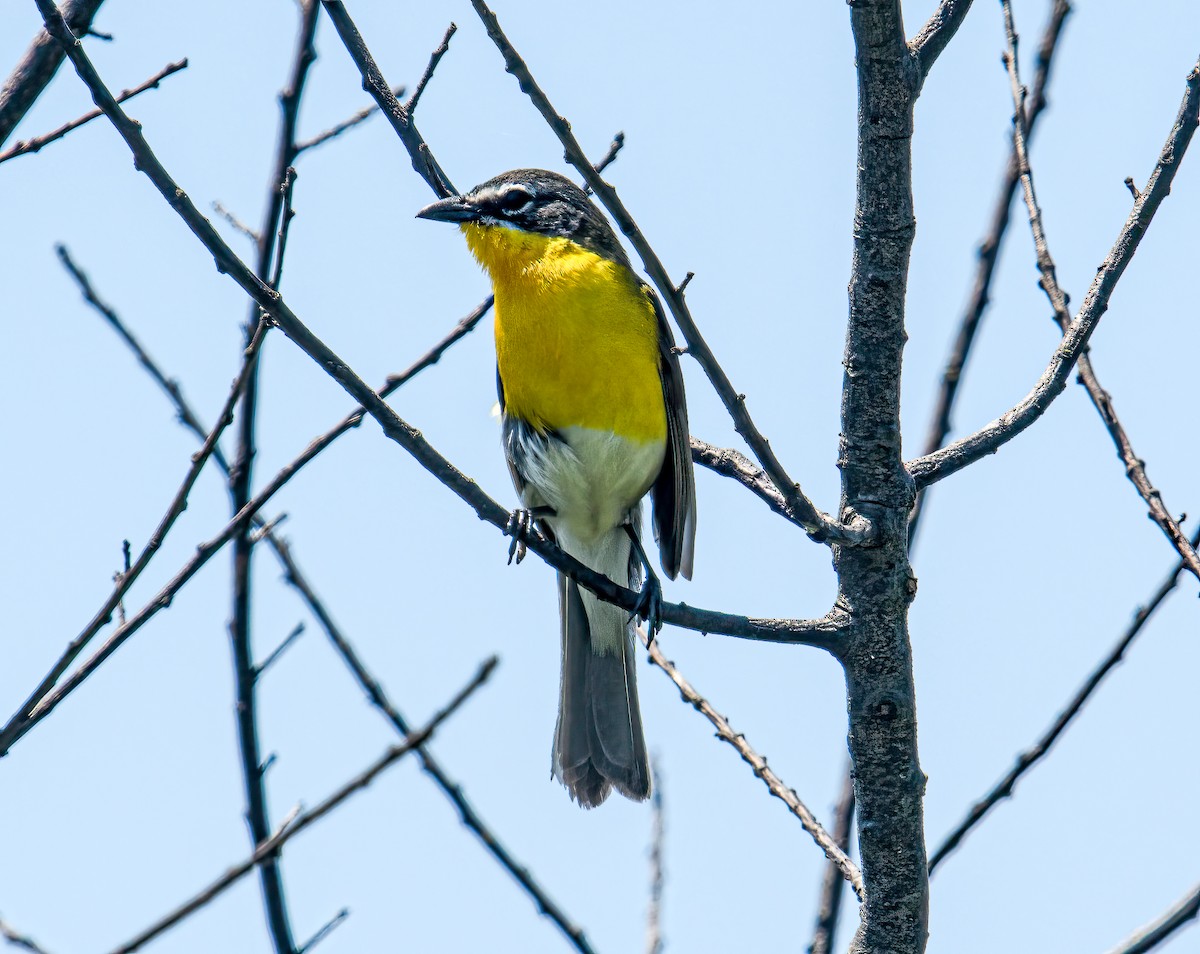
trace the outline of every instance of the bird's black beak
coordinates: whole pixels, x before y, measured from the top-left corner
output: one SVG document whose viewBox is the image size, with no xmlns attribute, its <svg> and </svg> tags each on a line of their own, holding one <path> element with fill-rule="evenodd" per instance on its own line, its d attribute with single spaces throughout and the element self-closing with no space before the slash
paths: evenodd
<svg viewBox="0 0 1200 954">
<path fill-rule="evenodd" d="M 473 221 L 479 218 L 480 212 L 465 196 L 450 196 L 426 206 L 417 213 L 417 217 L 430 220 L 457 223 Z"/>
</svg>

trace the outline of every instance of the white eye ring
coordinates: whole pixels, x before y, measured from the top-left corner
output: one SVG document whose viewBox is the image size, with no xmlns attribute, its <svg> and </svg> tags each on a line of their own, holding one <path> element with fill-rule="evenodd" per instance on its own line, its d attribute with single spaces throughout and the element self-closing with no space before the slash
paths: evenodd
<svg viewBox="0 0 1200 954">
<path fill-rule="evenodd" d="M 504 213 L 511 214 L 526 211 L 533 203 L 533 197 L 526 189 L 520 186 L 511 186 L 498 198 L 498 206 Z"/>
</svg>

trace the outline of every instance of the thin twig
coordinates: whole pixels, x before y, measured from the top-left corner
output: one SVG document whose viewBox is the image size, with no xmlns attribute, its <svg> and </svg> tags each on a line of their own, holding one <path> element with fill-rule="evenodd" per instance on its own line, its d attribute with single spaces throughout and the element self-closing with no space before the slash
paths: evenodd
<svg viewBox="0 0 1200 954">
<path fill-rule="evenodd" d="M 1160 585 L 1147 604 L 1137 609 L 1129 626 L 1111 650 L 1087 678 L 1047 730 L 1032 746 L 1019 754 L 1013 767 L 996 785 L 972 806 L 963 821 L 950 832 L 930 857 L 928 866 L 931 875 L 945 858 L 958 848 L 965 837 L 1000 802 L 1012 796 L 1018 780 L 1042 759 L 1081 711 L 1088 700 L 1124 656 L 1145 625 L 1177 584 L 1185 568 L 1182 559 Z M 1192 536 L 1193 547 L 1200 542 L 1200 526 Z"/>
<path fill-rule="evenodd" d="M 991 284 L 1009 222 L 1013 196 L 1020 182 L 1020 170 L 1011 152 L 993 210 L 987 234 L 978 246 L 975 276 L 969 302 L 960 320 L 958 331 L 943 373 L 921 456 L 930 455 L 941 448 L 952 428 L 952 415 L 967 361 L 989 303 Z M 1065 20 L 1071 9 L 1067 0 L 1052 0 L 1050 16 L 1039 45 L 1034 81 L 1026 112 L 1026 137 L 1029 141 L 1047 104 L 1046 90 L 1054 57 Z M 915 538 L 929 489 L 918 492 L 909 520 L 910 549 Z"/>
<path fill-rule="evenodd" d="M 426 69 L 419 81 L 412 95 L 404 105 L 404 109 L 410 116 L 415 110 L 421 96 L 432 77 L 437 66 L 443 56 L 448 52 L 450 40 L 458 29 L 456 24 L 451 22 L 444 35 L 440 44 L 432 53 Z"/>
<path fill-rule="evenodd" d="M 450 347 L 467 334 L 474 330 L 491 309 L 495 299 L 490 295 L 457 323 L 453 329 L 423 355 L 402 372 L 389 376 L 383 389 L 379 392 L 381 397 L 388 396 L 420 372 L 436 364 Z M 356 418 L 353 423 L 347 423 L 348 428 L 356 426 L 367 412 L 361 407 L 345 419 Z"/>
<path fill-rule="evenodd" d="M 651 662 L 663 671 L 679 689 L 682 699 L 707 718 L 717 731 L 717 737 L 733 747 L 775 797 L 779 798 L 799 820 L 801 825 L 830 860 L 834 862 L 861 901 L 863 894 L 862 873 L 822 826 L 800 799 L 794 789 L 788 788 L 768 766 L 766 758 L 758 754 L 750 745 L 743 734 L 735 731 L 724 716 L 720 715 L 706 698 L 690 685 L 675 666 L 662 652 L 660 638 L 656 637 L 652 643 L 648 641 L 644 629 L 639 626 L 638 634 L 643 644 L 647 646 Z"/>
<path fill-rule="evenodd" d="M 814 933 L 808 949 L 808 954 L 832 954 L 835 944 L 845 881 L 836 865 L 828 860 L 825 865 Z M 833 838 L 843 852 L 848 852 L 855 808 L 854 783 L 852 772 L 852 764 L 848 764 L 844 773 L 842 790 L 835 810 Z"/>
<path fill-rule="evenodd" d="M 614 136 L 605 155 L 593 165 L 597 174 L 601 174 L 615 161 L 625 144 L 625 133 L 619 130 Z M 688 276 L 678 289 L 680 295 L 694 274 L 689 272 Z M 584 192 L 589 195 L 593 194 L 591 186 L 584 182 L 583 187 Z"/>
<path fill-rule="evenodd" d="M 298 947 L 298 954 L 307 954 L 326 938 L 350 916 L 350 909 L 342 908 L 304 943 Z"/>
<path fill-rule="evenodd" d="M 18 141 L 10 148 L 0 152 L 0 164 L 18 156 L 37 152 L 50 143 L 59 140 L 72 131 L 103 115 L 101 110 L 95 109 L 67 123 L 48 133 L 25 140 Z M 117 102 L 123 102 L 149 90 L 158 88 L 161 81 L 172 74 L 187 68 L 189 61 L 185 58 L 168 65 L 142 84 L 132 89 L 124 90 L 116 96 Z"/>
<path fill-rule="evenodd" d="M 380 111 L 380 107 L 376 104 L 359 110 L 346 119 L 323 131 L 310 139 L 302 141 L 296 144 L 297 156 L 340 136 L 347 131 L 359 125 Z M 397 98 L 405 94 L 405 86 L 398 86 L 393 91 L 393 95 Z"/>
<path fill-rule="evenodd" d="M 614 136 L 606 153 L 594 166 L 597 174 L 602 174 L 608 166 L 614 162 L 625 145 L 625 133 L 619 130 Z"/>
<path fill-rule="evenodd" d="M 595 954 L 583 930 L 570 919 L 523 865 L 519 863 L 473 808 L 459 784 L 449 776 L 427 748 L 419 747 L 417 754 L 423 769 L 458 810 L 462 824 L 475 834 L 492 856 L 529 895 L 540 913 L 552 921 L 580 954 Z M 270 542 L 284 570 L 285 581 L 299 593 L 320 624 L 339 655 L 371 703 L 403 737 L 411 731 L 409 723 L 388 698 L 381 684 L 370 672 L 298 567 L 285 540 L 275 538 Z"/>
<path fill-rule="evenodd" d="M 1040 275 L 1039 284 L 1050 301 L 1055 320 L 1064 336 L 1070 324 L 1067 297 L 1057 281 L 1056 268 L 1050 253 L 1034 188 L 1025 139 L 1023 89 L 1020 84 L 1017 51 L 1018 38 L 1014 28 L 1010 1 L 1003 0 L 1002 5 L 1006 32 L 1007 48 L 1004 59 L 1007 67 L 1014 104 L 1013 127 L 1014 153 L 1017 159 Z M 1125 466 L 1127 476 L 1149 508 L 1150 517 L 1163 531 L 1193 574 L 1200 580 L 1200 555 L 1188 544 L 1186 536 L 1162 501 L 1160 492 L 1151 484 L 1142 461 L 1137 455 L 1117 416 L 1109 394 L 1101 387 L 1085 348 L 1078 361 L 1080 380 L 1101 417 Z"/>
<path fill-rule="evenodd" d="M 201 449 L 193 457 L 188 470 L 170 505 L 129 571 L 124 573 L 100 609 L 83 629 L 69 644 L 54 666 L 0 731 L 0 756 L 7 754 L 11 744 L 23 735 L 38 706 L 51 696 L 54 686 L 87 644 L 111 619 L 116 608 L 129 589 L 159 550 L 167 534 L 185 508 L 190 491 L 224 430 L 232 422 L 232 409 L 244 388 L 262 340 L 261 335 L 255 337 L 242 355 L 242 365 L 211 431 L 207 434 Z M 142 614 L 136 614 L 131 620 L 117 629 L 118 633 L 128 630 Z"/>
<path fill-rule="evenodd" d="M 1154 921 L 1140 929 L 1116 947 L 1110 950 L 1107 954 L 1146 954 L 1167 939 L 1179 929 L 1200 917 L 1200 883 L 1194 887 L 1170 909 Z"/>
<path fill-rule="evenodd" d="M 1063 390 L 1071 371 L 1108 306 L 1111 296 L 1140 243 L 1159 206 L 1169 193 L 1171 184 L 1200 120 L 1200 64 L 1199 60 L 1187 76 L 1185 92 L 1173 126 L 1145 188 L 1136 202 L 1107 257 L 1098 269 L 1081 309 L 1071 322 L 1040 380 L 1025 398 L 1002 416 L 971 435 L 933 453 L 910 462 L 906 465 L 918 488 L 926 487 L 993 453 L 1036 421 Z"/>
<path fill-rule="evenodd" d="M 558 114 L 500 27 L 495 15 L 482 0 L 470 0 L 491 38 L 503 56 L 507 72 L 512 74 L 564 147 L 566 158 L 584 178 L 636 249 L 648 274 L 670 309 L 692 355 L 702 367 L 733 420 L 734 426 L 793 510 L 800 516 L 809 535 L 818 540 L 850 546 L 864 545 L 874 540 L 875 532 L 869 520 L 861 515 L 851 515 L 844 523 L 818 510 L 789 476 L 748 413 L 744 395 L 736 391 L 697 328 L 683 296 L 670 279 L 663 265 L 611 185 L 602 179 L 584 153 L 566 120 Z"/>
<path fill-rule="evenodd" d="M 260 241 L 259 233 L 239 219 L 233 212 L 229 210 L 219 201 L 213 201 L 211 205 L 213 210 L 236 230 L 246 237 L 257 246 Z"/>
<path fill-rule="evenodd" d="M 65 245 L 59 244 L 54 248 L 62 264 L 77 284 L 86 302 L 99 313 L 131 350 L 143 368 L 167 395 L 174 405 L 180 421 L 200 439 L 207 437 L 208 429 L 202 426 L 184 398 L 178 381 L 163 374 L 154 360 L 122 321 L 114 309 L 98 296 L 88 276 L 73 260 Z M 229 464 L 218 446 L 213 446 L 212 457 L 224 473 L 228 472 Z"/>
<path fill-rule="evenodd" d="M 346 11 L 343 3 L 332 0 L 320 0 L 363 79 L 363 89 L 373 97 L 399 136 L 409 154 L 414 169 L 427 183 L 439 198 L 449 196 L 457 191 L 432 154 L 405 107 L 400 103 L 380 71 L 357 28 Z"/>
<path fill-rule="evenodd" d="M 295 216 L 295 212 L 292 205 L 295 182 L 299 174 L 293 166 L 289 166 L 286 170 L 280 188 L 283 195 L 283 203 L 279 218 L 274 269 L 270 281 L 270 286 L 276 289 L 280 287 L 287 240 L 290 230 L 291 223 Z"/>
<path fill-rule="evenodd" d="M 310 810 L 299 813 L 292 822 L 259 843 L 251 856 L 233 867 L 193 897 L 129 941 L 113 950 L 112 954 L 131 954 L 210 902 L 255 868 L 274 858 L 289 840 L 324 817 L 353 795 L 369 786 L 377 776 L 429 739 L 437 728 L 461 706 L 491 675 L 498 660 L 493 656 L 484 663 L 470 682 L 420 730 L 408 736 L 403 743 L 390 747 L 381 757 Z"/>
<path fill-rule="evenodd" d="M 306 627 L 301 620 L 279 644 L 263 661 L 255 665 L 256 678 L 261 676 L 270 669 L 304 632 Z"/>
</svg>

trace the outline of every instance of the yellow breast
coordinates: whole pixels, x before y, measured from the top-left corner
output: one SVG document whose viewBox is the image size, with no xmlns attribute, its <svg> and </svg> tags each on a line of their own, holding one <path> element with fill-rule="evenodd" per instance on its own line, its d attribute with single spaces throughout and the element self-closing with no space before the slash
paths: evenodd
<svg viewBox="0 0 1200 954">
<path fill-rule="evenodd" d="M 490 274 L 495 291 L 495 331 L 499 374 L 503 387 L 506 413 L 542 428 L 562 429 L 574 425 L 614 433 L 631 440 L 660 443 L 666 439 L 666 418 L 660 373 L 656 315 L 650 300 L 627 267 L 602 257 L 569 240 L 509 228 L 471 223 L 462 226 L 472 252 Z"/>
</svg>

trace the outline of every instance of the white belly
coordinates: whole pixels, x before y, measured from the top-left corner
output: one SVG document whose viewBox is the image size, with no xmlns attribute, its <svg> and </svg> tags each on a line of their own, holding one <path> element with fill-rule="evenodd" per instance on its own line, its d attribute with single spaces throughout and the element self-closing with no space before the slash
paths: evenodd
<svg viewBox="0 0 1200 954">
<path fill-rule="evenodd" d="M 648 491 L 661 469 L 665 451 L 665 442 L 637 442 L 606 432 L 571 425 L 559 431 L 565 442 L 550 440 L 523 462 L 527 482 L 524 504 L 529 507 L 550 506 L 556 514 L 547 520 L 558 535 L 569 537 L 586 547 L 595 546 L 604 535 L 626 522 L 630 511 Z"/>
</svg>

